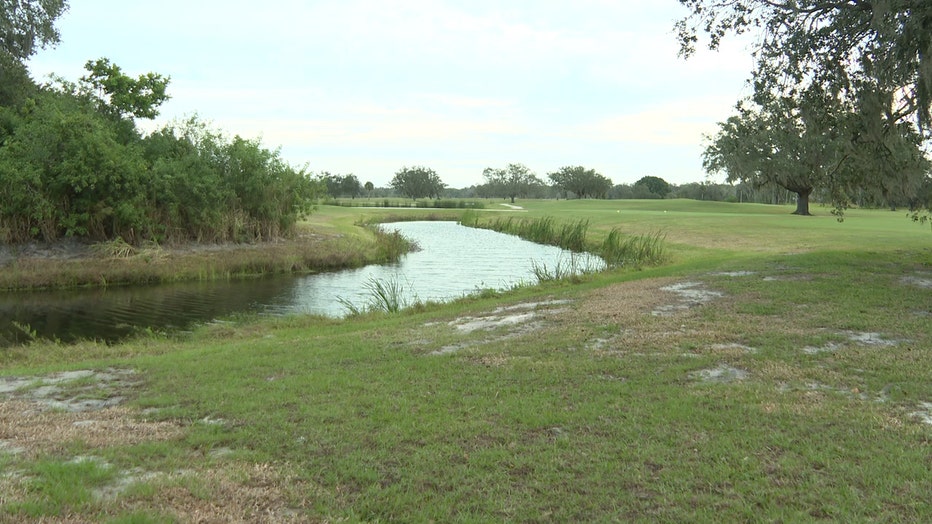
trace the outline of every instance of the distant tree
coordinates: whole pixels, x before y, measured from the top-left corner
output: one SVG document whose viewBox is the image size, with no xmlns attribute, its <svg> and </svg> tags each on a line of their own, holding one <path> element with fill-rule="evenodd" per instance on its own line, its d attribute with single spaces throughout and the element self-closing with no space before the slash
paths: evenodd
<svg viewBox="0 0 932 524">
<path fill-rule="evenodd" d="M 353 199 L 362 193 L 362 186 L 358 178 L 353 174 L 349 174 L 344 176 L 340 182 L 340 188 L 342 196 L 348 196 Z"/>
<path fill-rule="evenodd" d="M 406 197 L 414 199 L 423 198 L 439 198 L 445 186 L 435 171 L 429 168 L 421 166 L 415 166 L 411 167 L 402 167 L 394 176 L 391 182 L 391 186 L 400 194 Z"/>
<path fill-rule="evenodd" d="M 579 198 L 591 197 L 596 198 L 605 198 L 613 186 L 612 181 L 592 169 L 587 169 L 581 166 L 564 166 L 557 171 L 549 173 L 548 176 L 554 185 L 566 194 L 570 192 L 575 194 Z"/>
<path fill-rule="evenodd" d="M 364 187 L 367 193 L 367 197 L 371 197 L 371 194 L 374 188 L 374 184 L 370 181 L 366 181 L 368 182 L 365 182 Z"/>
<path fill-rule="evenodd" d="M 533 189 L 545 185 L 526 165 L 510 163 L 505 169 L 487 168 L 483 171 L 483 176 L 486 181 L 486 188 L 485 193 L 491 196 L 509 197 L 513 204 L 517 196 L 526 197 Z"/>
<path fill-rule="evenodd" d="M 59 43 L 60 34 L 54 25 L 56 21 L 67 9 L 67 2 L 63 0 L 0 0 L 0 53 L 6 53 L 14 59 L 22 62 L 29 58 L 39 49 Z"/>
<path fill-rule="evenodd" d="M 670 184 L 660 177 L 652 176 L 644 176 L 633 185 L 637 186 L 646 187 L 650 193 L 657 196 L 662 199 L 666 197 L 673 189 Z"/>
</svg>

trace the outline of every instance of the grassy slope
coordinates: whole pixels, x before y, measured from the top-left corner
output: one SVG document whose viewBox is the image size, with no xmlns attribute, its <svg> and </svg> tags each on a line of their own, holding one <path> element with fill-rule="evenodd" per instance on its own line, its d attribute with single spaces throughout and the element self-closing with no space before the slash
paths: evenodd
<svg viewBox="0 0 932 524">
<path fill-rule="evenodd" d="M 75 455 L 95 455 L 123 470 L 190 471 L 208 481 L 214 471 L 232 471 L 233 492 L 243 499 L 262 486 L 268 506 L 302 518 L 395 521 L 754 520 L 925 521 L 932 520 L 931 427 L 911 414 L 932 401 L 932 292 L 909 279 L 932 279 L 932 233 L 895 213 L 855 211 L 840 225 L 830 216 L 794 217 L 788 208 L 682 201 L 646 202 L 526 202 L 527 215 L 590 219 L 596 236 L 615 226 L 630 232 L 664 230 L 675 249 L 675 263 L 660 269 L 603 275 L 581 284 L 517 290 L 495 297 L 467 300 L 435 309 L 341 321 L 301 318 L 208 328 L 185 340 L 143 340 L 112 347 L 89 344 L 68 348 L 36 346 L 4 355 L 5 375 L 27 375 L 61 368 L 137 368 L 146 378 L 132 402 L 140 408 L 159 408 L 151 417 L 182 424 L 182 439 L 101 447 L 77 440 L 34 459 L 0 455 L 0 464 L 32 473 L 19 496 L 4 501 L 2 516 L 76 514 L 96 518 L 191 517 L 184 504 L 237 497 L 222 483 L 151 480 L 114 500 L 82 499 L 47 487 L 63 474 L 47 464 L 66 464 Z M 570 300 L 569 306 L 539 306 L 537 329 L 513 325 L 465 334 L 449 324 L 463 317 L 488 315 L 498 306 L 553 299 Z M 660 287 L 685 280 L 722 294 L 711 302 L 664 317 L 650 311 L 678 300 Z M 345 229 L 355 215 L 326 209 L 313 220 Z M 703 371 L 745 372 L 744 379 L 718 383 L 701 380 Z M 77 482 L 104 483 L 99 468 L 76 471 Z M 889 344 L 852 343 L 853 335 L 869 333 Z M 453 344 L 460 350 L 436 357 L 428 353 Z M 239 514 L 258 519 L 261 503 Z M 267 465 L 275 474 L 260 474 L 254 465 Z"/>
</svg>

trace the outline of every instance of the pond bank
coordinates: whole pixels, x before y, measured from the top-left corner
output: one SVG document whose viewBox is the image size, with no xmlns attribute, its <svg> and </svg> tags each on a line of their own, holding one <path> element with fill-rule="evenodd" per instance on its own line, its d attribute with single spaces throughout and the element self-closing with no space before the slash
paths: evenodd
<svg viewBox="0 0 932 524">
<path fill-rule="evenodd" d="M 71 239 L 51 244 L 31 244 L 19 246 L 0 246 L 0 291 L 51 289 L 223 279 L 298 272 L 312 272 L 353 267 L 392 260 L 401 254 L 405 248 L 398 246 L 399 239 L 378 232 L 354 236 L 303 231 L 292 238 L 249 244 L 191 244 L 176 246 L 155 245 L 138 247 L 110 243 L 92 244 Z"/>
</svg>

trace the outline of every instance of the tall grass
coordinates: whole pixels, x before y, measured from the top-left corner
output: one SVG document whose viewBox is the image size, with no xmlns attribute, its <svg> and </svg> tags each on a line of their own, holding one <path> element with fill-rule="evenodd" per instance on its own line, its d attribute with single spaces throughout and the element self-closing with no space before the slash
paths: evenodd
<svg viewBox="0 0 932 524">
<path fill-rule="evenodd" d="M 574 282 L 580 282 L 584 276 L 596 273 L 604 267 L 601 263 L 596 263 L 595 257 L 583 256 L 574 253 L 567 259 L 559 258 L 552 267 L 543 262 L 533 261 L 531 270 L 538 282 L 539 283 L 550 282 L 564 280 Z"/>
<path fill-rule="evenodd" d="M 396 313 L 407 307 L 409 303 L 405 296 L 405 288 L 396 275 L 395 277 L 385 280 L 370 277 L 364 285 L 368 295 L 367 300 L 364 305 L 358 305 L 344 297 L 337 297 L 338 302 L 346 309 L 349 315 L 356 316 L 366 313 L 373 312 Z M 413 302 L 417 302 L 416 298 Z"/>
<path fill-rule="evenodd" d="M 613 228 L 602 243 L 598 252 L 608 267 L 637 267 L 659 265 L 665 262 L 668 256 L 665 244 L 665 234 L 657 232 L 625 237 L 617 228 Z"/>
<path fill-rule="evenodd" d="M 601 244 L 590 243 L 587 236 L 590 222 L 586 219 L 558 224 L 553 217 L 529 218 L 498 218 L 484 224 L 479 224 L 478 217 L 466 212 L 460 222 L 501 232 L 516 235 L 533 242 L 557 246 L 577 253 L 586 251 L 598 254 L 603 258 L 608 268 L 653 266 L 663 264 L 669 258 L 666 249 L 666 234 L 655 232 L 625 237 L 617 227 L 611 230 Z M 553 276 L 555 268 L 540 268 L 549 276 Z"/>
<path fill-rule="evenodd" d="M 402 235 L 396 230 L 390 232 L 380 227 L 375 227 L 373 230 L 375 234 L 376 242 L 376 249 L 378 254 L 378 258 L 384 261 L 397 261 L 400 257 L 409 252 L 420 249 L 416 242 L 411 241 Z"/>
</svg>

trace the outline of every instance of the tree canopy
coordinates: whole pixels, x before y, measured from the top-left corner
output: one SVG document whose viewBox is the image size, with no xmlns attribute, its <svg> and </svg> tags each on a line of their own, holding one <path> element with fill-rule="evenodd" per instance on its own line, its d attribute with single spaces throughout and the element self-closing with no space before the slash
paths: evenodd
<svg viewBox="0 0 932 524">
<path fill-rule="evenodd" d="M 56 20 L 67 10 L 67 2 L 63 0 L 0 0 L 0 52 L 5 52 L 18 61 L 24 61 L 33 55 L 39 49 L 58 43 L 60 35 L 55 25 Z"/>
<path fill-rule="evenodd" d="M 421 166 L 414 166 L 412 167 L 402 167 L 394 176 L 391 182 L 391 186 L 399 193 L 409 198 L 415 199 L 422 198 L 438 198 L 446 186 L 441 180 L 436 172 L 432 169 Z"/>
<path fill-rule="evenodd" d="M 854 101 L 862 112 L 886 114 L 887 120 L 910 118 L 925 132 L 931 131 L 930 106 L 932 102 L 932 3 L 927 0 L 887 0 L 871 2 L 848 0 L 679 0 L 691 13 L 676 24 L 682 54 L 687 57 L 693 53 L 701 33 L 707 34 L 709 48 L 716 49 L 727 35 L 755 31 L 757 36 L 753 50 L 756 62 L 753 78 L 756 96 L 777 92 L 791 94 L 816 87 L 834 96 Z"/>
<path fill-rule="evenodd" d="M 837 213 L 847 207 L 853 192 L 867 191 L 881 194 L 888 200 L 905 197 L 914 206 L 932 207 L 932 202 L 922 201 L 918 188 L 928 183 L 929 163 L 922 146 L 932 135 L 932 3 L 927 0 L 886 0 L 878 2 L 811 0 L 679 0 L 691 13 L 676 24 L 683 57 L 691 55 L 703 33 L 708 37 L 708 46 L 715 50 L 728 35 L 756 32 L 752 50 L 757 63 L 752 72 L 753 95 L 738 105 L 738 115 L 723 123 L 704 157 L 707 169 L 727 171 L 729 179 L 776 183 L 799 194 L 801 199 L 815 188 L 828 190 Z M 809 210 L 797 209 L 797 213 L 806 214 Z"/>
<path fill-rule="evenodd" d="M 11 90 L 0 89 L 0 159 L 0 242 L 17 243 L 39 240 L 51 241 L 66 236 L 102 240 L 120 237 L 131 243 L 146 241 L 248 241 L 273 238 L 289 233 L 300 216 L 310 211 L 320 187 L 304 173 L 287 165 L 276 151 L 267 150 L 256 140 L 222 136 L 194 118 L 182 123 L 169 125 L 144 137 L 128 113 L 114 109 L 112 97 L 107 103 L 87 92 L 85 84 L 36 85 L 26 76 Z M 111 96 L 132 91 L 133 79 L 112 89 Z M 139 78 L 158 79 L 162 77 L 150 73 Z M 151 101 L 147 111 L 152 111 L 159 100 Z M 145 105 L 131 103 L 134 112 Z M 111 64 L 105 59 L 96 63 Z"/>
<path fill-rule="evenodd" d="M 154 119 L 158 114 L 158 107 L 169 98 L 167 94 L 168 78 L 156 73 L 149 72 L 133 78 L 125 74 L 120 67 L 105 58 L 95 59 L 84 64 L 88 74 L 81 78 L 84 89 L 89 95 L 98 98 L 102 107 L 118 116 L 131 116 L 139 118 Z"/>
<path fill-rule="evenodd" d="M 662 178 L 654 176 L 644 176 L 633 185 L 644 187 L 652 194 L 662 199 L 672 192 L 672 186 Z"/>
<path fill-rule="evenodd" d="M 565 193 L 572 193 L 581 198 L 591 197 L 596 198 L 604 198 L 614 185 L 611 180 L 592 169 L 587 169 L 582 166 L 564 166 L 557 171 L 549 173 L 548 176 L 554 185 Z"/>
</svg>

